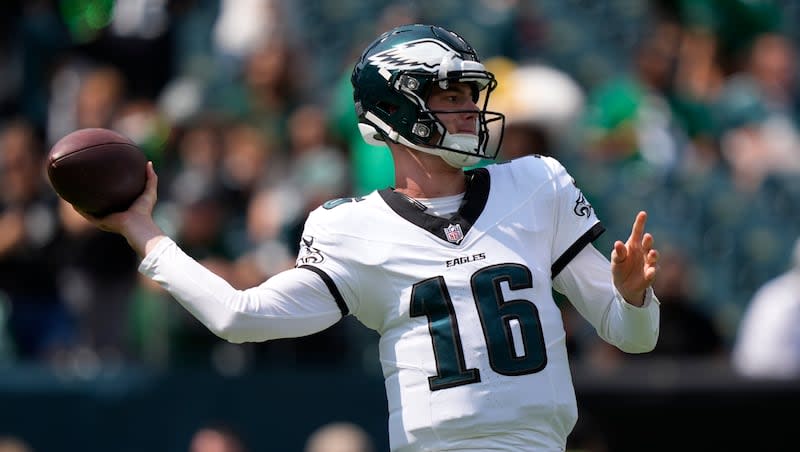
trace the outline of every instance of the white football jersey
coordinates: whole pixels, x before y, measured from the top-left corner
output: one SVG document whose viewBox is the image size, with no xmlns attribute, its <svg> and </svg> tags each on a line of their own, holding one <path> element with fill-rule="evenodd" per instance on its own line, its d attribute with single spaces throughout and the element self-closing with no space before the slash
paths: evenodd
<svg viewBox="0 0 800 452">
<path fill-rule="evenodd" d="M 459 211 L 449 219 L 428 215 L 421 204 L 387 188 L 360 198 L 348 198 L 331 201 L 311 213 L 306 223 L 297 264 L 322 276 L 344 314 L 351 314 L 380 334 L 380 355 L 389 406 L 389 431 L 392 451 L 433 450 L 562 450 L 578 416 L 569 366 L 561 311 L 552 297 L 552 279 L 582 249 L 604 231 L 594 211 L 565 169 L 554 158 L 531 156 L 467 172 L 467 190 Z"/>
</svg>

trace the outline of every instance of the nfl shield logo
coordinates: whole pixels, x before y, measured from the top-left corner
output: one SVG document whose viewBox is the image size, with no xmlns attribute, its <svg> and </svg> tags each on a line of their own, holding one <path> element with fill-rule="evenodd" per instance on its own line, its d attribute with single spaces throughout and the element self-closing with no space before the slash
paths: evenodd
<svg viewBox="0 0 800 452">
<path fill-rule="evenodd" d="M 450 224 L 448 227 L 443 229 L 445 234 L 448 241 L 454 243 L 459 243 L 464 237 L 462 230 L 459 224 Z"/>
</svg>

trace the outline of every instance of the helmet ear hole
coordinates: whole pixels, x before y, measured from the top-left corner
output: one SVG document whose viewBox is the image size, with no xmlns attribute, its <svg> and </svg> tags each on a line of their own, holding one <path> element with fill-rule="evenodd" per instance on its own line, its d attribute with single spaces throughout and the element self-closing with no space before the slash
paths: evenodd
<svg viewBox="0 0 800 452">
<path fill-rule="evenodd" d="M 384 139 L 380 132 L 374 127 L 370 125 L 363 123 L 359 123 L 358 126 L 361 134 L 366 143 L 378 146 L 385 145 Z"/>
</svg>

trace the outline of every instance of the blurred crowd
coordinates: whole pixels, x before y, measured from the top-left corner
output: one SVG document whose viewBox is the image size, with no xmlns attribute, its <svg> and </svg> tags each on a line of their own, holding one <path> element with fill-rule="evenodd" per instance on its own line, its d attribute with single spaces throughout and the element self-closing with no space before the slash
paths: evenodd
<svg viewBox="0 0 800 452">
<path fill-rule="evenodd" d="M 374 440 L 362 427 L 347 421 L 334 421 L 322 425 L 314 429 L 305 441 L 302 452 L 372 452 L 376 450 Z M 227 423 L 214 422 L 203 424 L 193 431 L 187 442 L 186 452 L 247 452 L 255 449 L 248 446 L 247 442 L 241 433 Z M 24 440 L 16 436 L 0 435 L 0 452 L 35 452 L 31 445 Z"/>
<path fill-rule="evenodd" d="M 287 0 L 31 0 L 1 2 L 0 16 L 0 364 L 43 363 L 78 372 L 126 363 L 157 367 L 208 367 L 229 375 L 275 366 L 350 366 L 374 373 L 375 336 L 348 319 L 317 336 L 259 344 L 232 345 L 216 338 L 157 287 L 137 274 L 138 260 L 123 239 L 94 229 L 52 193 L 42 170 L 48 148 L 73 129 L 105 126 L 131 137 L 155 164 L 159 179 L 158 223 L 190 254 L 240 288 L 250 287 L 293 265 L 306 213 L 328 199 L 362 194 L 393 184 L 389 150 L 364 144 L 357 128 L 348 78 L 354 59 L 369 40 L 392 25 L 430 21 L 459 31 L 471 42 L 501 83 L 490 104 L 508 115 L 500 160 L 531 154 L 553 155 L 566 165 L 608 229 L 597 245 L 607 254 L 614 239 L 628 237 L 629 220 L 639 209 L 650 212 L 649 226 L 664 257 L 656 288 L 663 306 L 661 337 L 653 358 L 729 360 L 744 316 L 758 288 L 791 267 L 792 246 L 800 234 L 800 104 L 797 70 L 800 6 L 790 0 L 608 0 L 486 0 L 427 2 L 332 0 L 294 2 Z M 565 324 L 574 358 L 611 366 L 621 357 L 603 344 L 564 301 Z M 800 316 L 796 290 L 788 291 L 784 316 Z M 786 353 L 800 355 L 800 339 Z"/>
</svg>

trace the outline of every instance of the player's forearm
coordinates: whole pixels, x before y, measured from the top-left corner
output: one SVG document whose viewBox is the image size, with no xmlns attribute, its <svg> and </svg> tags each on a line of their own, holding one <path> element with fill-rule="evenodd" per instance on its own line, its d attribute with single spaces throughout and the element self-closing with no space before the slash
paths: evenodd
<svg viewBox="0 0 800 452">
<path fill-rule="evenodd" d="M 581 315 L 592 324 L 602 339 L 628 353 L 641 353 L 649 351 L 655 347 L 659 332 L 659 303 L 651 289 L 647 289 L 642 307 L 629 304 L 614 287 L 608 270 L 610 262 L 590 244 L 576 256 L 554 281 L 555 288 L 566 295 Z"/>
</svg>

